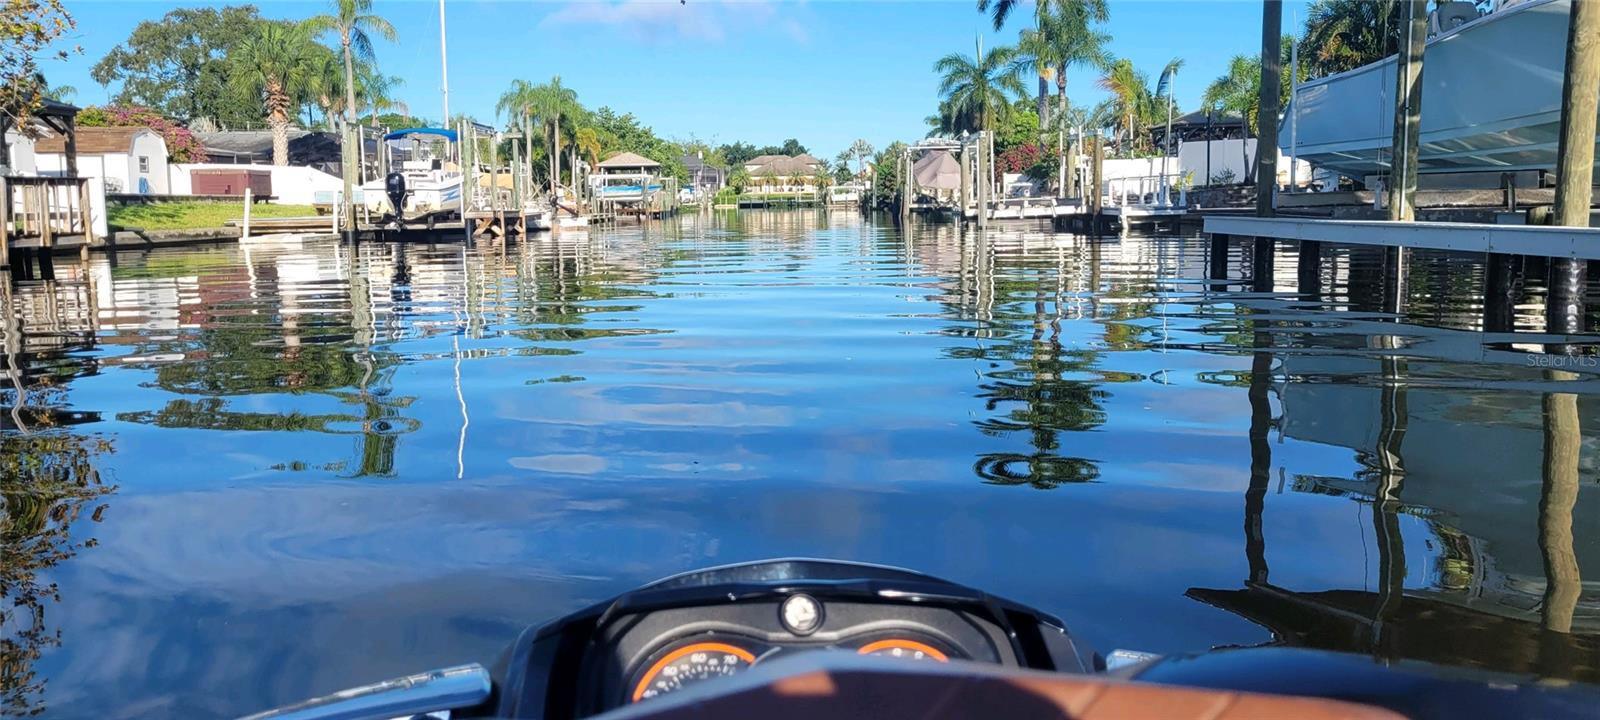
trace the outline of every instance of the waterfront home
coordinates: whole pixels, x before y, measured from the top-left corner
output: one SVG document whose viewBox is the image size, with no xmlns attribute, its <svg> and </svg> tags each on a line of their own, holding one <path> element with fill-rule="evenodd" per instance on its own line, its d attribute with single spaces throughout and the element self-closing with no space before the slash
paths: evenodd
<svg viewBox="0 0 1600 720">
<path fill-rule="evenodd" d="M 77 170 L 80 177 L 103 179 L 107 193 L 165 194 L 169 192 L 169 161 L 166 143 L 160 134 L 146 127 L 81 127 L 76 129 Z M 65 137 L 58 135 L 39 139 L 34 148 L 38 172 L 42 175 L 65 175 L 67 168 Z"/>
<path fill-rule="evenodd" d="M 745 163 L 744 167 L 754 186 L 770 192 L 815 192 L 818 188 L 818 177 L 823 171 L 821 162 L 807 153 L 795 156 L 779 155 L 764 155 L 753 158 Z"/>
<path fill-rule="evenodd" d="M 725 186 L 728 174 L 727 169 L 706 163 L 699 154 L 685 154 L 681 159 L 688 173 L 689 182 L 695 190 L 705 192 L 714 192 Z"/>
<path fill-rule="evenodd" d="M 195 136 L 204 144 L 208 158 L 212 163 L 227 163 L 264 165 L 273 163 L 272 132 L 267 130 L 196 131 Z M 290 166 L 310 167 L 337 177 L 342 177 L 341 141 L 337 133 L 290 128 L 288 132 L 287 161 Z M 365 139 L 364 155 L 368 160 L 368 173 L 375 173 L 379 143 L 375 138 L 369 137 Z"/>
</svg>

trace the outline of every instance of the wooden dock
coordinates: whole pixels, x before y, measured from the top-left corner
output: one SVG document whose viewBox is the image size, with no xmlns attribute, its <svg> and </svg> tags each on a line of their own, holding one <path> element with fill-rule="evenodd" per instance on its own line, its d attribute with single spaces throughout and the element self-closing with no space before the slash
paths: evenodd
<svg viewBox="0 0 1600 720">
<path fill-rule="evenodd" d="M 1600 260 L 1600 228 L 1478 223 L 1368 220 L 1340 220 L 1315 218 L 1206 216 L 1203 231 L 1218 236 L 1235 236 L 1480 253 Z"/>
</svg>

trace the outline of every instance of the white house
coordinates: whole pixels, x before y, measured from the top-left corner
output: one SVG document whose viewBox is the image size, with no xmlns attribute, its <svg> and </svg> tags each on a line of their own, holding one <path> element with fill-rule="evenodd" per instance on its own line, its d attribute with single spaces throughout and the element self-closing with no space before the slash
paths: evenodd
<svg viewBox="0 0 1600 720">
<path fill-rule="evenodd" d="M 108 193 L 166 194 L 170 192 L 167 147 L 161 135 L 145 127 L 78 127 L 76 133 L 78 174 L 82 177 L 103 179 Z M 41 138 L 35 145 L 36 161 L 40 175 L 64 175 L 66 170 L 64 137 Z"/>
<path fill-rule="evenodd" d="M 9 170 L 7 174 L 21 176 L 32 176 L 37 175 L 37 170 L 35 150 L 35 141 L 13 129 L 5 129 L 4 134 L 4 139 L 7 149 L 5 161 L 6 166 Z"/>
</svg>

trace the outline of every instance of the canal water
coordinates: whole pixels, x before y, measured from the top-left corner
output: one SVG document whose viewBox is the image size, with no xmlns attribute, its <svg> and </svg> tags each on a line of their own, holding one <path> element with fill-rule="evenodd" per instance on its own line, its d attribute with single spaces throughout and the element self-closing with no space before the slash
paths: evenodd
<svg viewBox="0 0 1600 720">
<path fill-rule="evenodd" d="M 1256 281 L 1248 247 L 1234 246 L 1222 264 L 1232 281 L 1209 282 L 1211 243 L 1199 237 L 1082 238 L 1016 228 L 962 233 L 949 224 L 901 230 L 848 213 L 746 211 L 508 244 L 393 245 L 287 240 L 100 256 L 10 288 L 0 397 L 6 621 L 0 715 L 37 711 L 60 718 L 205 717 L 242 713 L 414 670 L 493 658 L 521 628 L 664 575 L 697 567 L 778 556 L 815 556 L 895 564 L 975 585 L 1060 615 L 1091 646 L 1170 653 L 1279 642 L 1546 677 L 1600 681 L 1600 370 L 1581 336 L 1547 334 L 1539 263 L 1517 264 L 1509 304 L 1484 306 L 1479 258 L 1418 253 L 1400 270 L 1377 249 L 1325 248 L 1318 273 L 1299 273 L 1292 243 Z"/>
</svg>

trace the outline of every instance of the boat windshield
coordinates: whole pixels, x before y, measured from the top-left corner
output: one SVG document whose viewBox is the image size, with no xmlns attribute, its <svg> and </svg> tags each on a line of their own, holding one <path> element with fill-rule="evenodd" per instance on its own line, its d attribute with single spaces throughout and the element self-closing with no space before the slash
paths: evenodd
<svg viewBox="0 0 1600 720">
<path fill-rule="evenodd" d="M 389 139 L 385 141 L 391 160 L 395 167 L 411 170 L 447 169 L 454 165 L 455 159 L 452 145 L 446 138 L 439 135 L 415 133 Z"/>
</svg>

